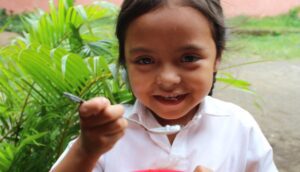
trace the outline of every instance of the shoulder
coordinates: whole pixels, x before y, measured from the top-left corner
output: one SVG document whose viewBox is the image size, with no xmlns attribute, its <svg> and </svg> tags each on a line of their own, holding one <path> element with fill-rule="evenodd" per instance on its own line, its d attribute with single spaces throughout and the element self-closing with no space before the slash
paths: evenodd
<svg viewBox="0 0 300 172">
<path fill-rule="evenodd" d="M 251 114 L 246 110 L 239 106 L 233 103 L 225 101 L 215 98 L 208 96 L 205 99 L 204 103 L 203 112 L 205 115 L 219 117 L 226 117 L 236 121 L 244 125 L 249 127 L 252 126 L 256 126 L 257 124 L 255 120 Z"/>
<path fill-rule="evenodd" d="M 261 130 L 259 126 L 255 120 L 250 113 L 239 106 L 235 104 L 210 97 L 206 97 L 205 99 L 204 112 L 207 114 L 202 114 L 207 117 L 210 122 L 213 123 L 212 128 L 216 126 L 218 130 L 217 135 L 218 133 L 221 139 L 224 134 L 226 141 L 221 143 L 229 143 L 228 150 L 232 150 L 232 147 L 236 148 L 240 147 L 239 151 L 242 152 L 240 158 L 244 157 L 247 164 L 246 171 L 265 171 L 272 172 L 278 171 L 274 163 L 273 158 L 273 154 L 272 149 L 268 141 Z"/>
<path fill-rule="evenodd" d="M 205 110 L 204 110 L 206 114 L 203 114 L 209 122 L 214 124 L 212 127 L 218 126 L 219 132 L 225 135 L 229 136 L 230 134 L 234 135 L 234 141 L 236 142 L 238 137 L 243 142 L 247 142 L 248 147 L 253 150 L 264 147 L 266 151 L 270 150 L 270 146 L 258 124 L 250 113 L 239 106 L 235 104 L 210 97 L 205 98 Z M 222 127 L 222 131 L 219 130 Z"/>
</svg>

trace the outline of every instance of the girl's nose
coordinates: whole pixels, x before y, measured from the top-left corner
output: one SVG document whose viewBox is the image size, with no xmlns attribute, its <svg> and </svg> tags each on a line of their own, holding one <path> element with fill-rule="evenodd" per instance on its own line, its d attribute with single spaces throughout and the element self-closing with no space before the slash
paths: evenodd
<svg viewBox="0 0 300 172">
<path fill-rule="evenodd" d="M 175 70 L 170 68 L 166 68 L 166 69 L 159 71 L 157 78 L 157 83 L 160 87 L 166 91 L 174 89 L 174 87 L 175 87 L 181 82 L 181 78 L 178 72 L 178 71 Z"/>
</svg>

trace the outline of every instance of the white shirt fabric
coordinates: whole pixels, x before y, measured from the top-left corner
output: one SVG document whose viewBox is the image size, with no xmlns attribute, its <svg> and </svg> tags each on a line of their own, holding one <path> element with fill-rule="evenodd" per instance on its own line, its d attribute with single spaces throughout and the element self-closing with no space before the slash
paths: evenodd
<svg viewBox="0 0 300 172">
<path fill-rule="evenodd" d="M 248 112 L 233 104 L 226 102 L 207 96 L 202 103 L 193 119 L 178 133 L 172 145 L 170 143 L 167 136 L 154 134 L 148 132 L 138 125 L 131 123 L 125 133 L 124 137 L 121 138 L 112 149 L 99 158 L 93 172 L 131 172 L 139 170 L 154 169 L 166 169 L 181 170 L 187 172 L 192 172 L 199 165 L 211 169 L 215 172 L 276 172 L 278 171 L 273 161 L 273 153 L 271 147 L 253 118 Z M 160 126 L 151 113 L 137 100 L 134 106 L 127 106 L 125 115 L 141 122 L 150 128 Z M 69 143 L 69 145 L 53 167 L 65 156 L 74 141 Z"/>
</svg>

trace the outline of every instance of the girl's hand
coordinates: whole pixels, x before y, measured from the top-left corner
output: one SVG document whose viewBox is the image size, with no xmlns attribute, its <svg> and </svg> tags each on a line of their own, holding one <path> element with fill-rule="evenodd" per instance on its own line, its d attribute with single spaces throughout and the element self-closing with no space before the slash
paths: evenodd
<svg viewBox="0 0 300 172">
<path fill-rule="evenodd" d="M 213 172 L 213 171 L 209 169 L 202 166 L 197 166 L 194 171 L 195 172 Z"/>
<path fill-rule="evenodd" d="M 78 140 L 78 144 L 81 150 L 87 155 L 98 157 L 112 148 L 115 143 L 123 136 L 125 129 L 127 125 L 127 121 L 121 117 L 124 113 L 124 109 L 122 105 L 111 105 L 108 99 L 101 97 L 97 97 L 82 103 L 79 108 L 80 121 L 81 133 Z"/>
</svg>

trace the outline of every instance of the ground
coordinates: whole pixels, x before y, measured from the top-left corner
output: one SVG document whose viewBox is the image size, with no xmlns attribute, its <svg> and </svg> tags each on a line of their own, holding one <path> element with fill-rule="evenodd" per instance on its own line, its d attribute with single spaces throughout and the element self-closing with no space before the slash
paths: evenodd
<svg viewBox="0 0 300 172">
<path fill-rule="evenodd" d="M 262 130 L 271 144 L 274 150 L 274 158 L 280 172 L 298 172 L 300 168 L 300 134 L 299 130 L 300 116 L 300 107 L 299 109 L 300 101 L 300 59 L 296 60 L 281 60 L 258 63 L 237 68 L 231 69 L 231 72 L 239 78 L 248 81 L 252 84 L 252 89 L 257 93 L 255 95 L 234 89 L 231 87 L 225 89 L 221 89 L 223 84 L 217 84 L 217 89 L 215 93 L 215 97 L 233 102 L 241 106 L 250 112 L 258 122 Z M 225 59 L 223 65 L 225 66 L 229 64 L 250 61 L 252 59 L 240 58 L 236 58 L 229 61 Z"/>
<path fill-rule="evenodd" d="M 1 47 L 10 43 L 11 39 L 12 41 L 17 35 L 18 37 L 18 34 L 11 32 L 3 32 L 1 33 L 0 31 L 0 47 Z"/>
</svg>

